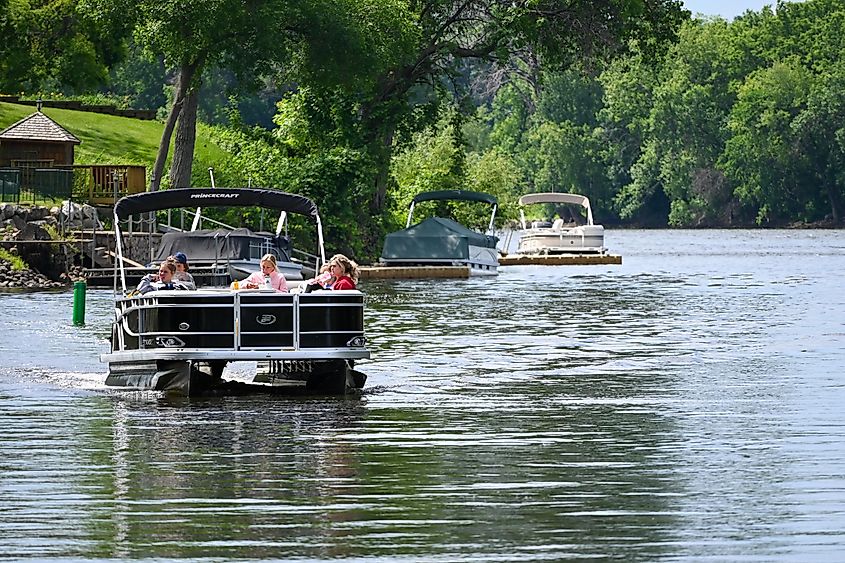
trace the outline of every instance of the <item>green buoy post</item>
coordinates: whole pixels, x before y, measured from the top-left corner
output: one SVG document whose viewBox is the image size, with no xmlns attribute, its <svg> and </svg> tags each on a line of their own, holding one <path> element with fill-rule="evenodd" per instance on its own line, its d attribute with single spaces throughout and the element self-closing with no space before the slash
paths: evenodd
<svg viewBox="0 0 845 563">
<path fill-rule="evenodd" d="M 85 297 L 87 285 L 85 281 L 78 281 L 74 283 L 73 319 L 73 324 L 76 326 L 80 326 L 85 324 Z"/>
</svg>

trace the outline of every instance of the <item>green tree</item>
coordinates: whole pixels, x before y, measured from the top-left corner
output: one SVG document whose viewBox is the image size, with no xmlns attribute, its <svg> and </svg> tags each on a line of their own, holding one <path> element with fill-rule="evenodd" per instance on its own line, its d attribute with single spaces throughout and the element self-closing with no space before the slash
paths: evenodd
<svg viewBox="0 0 845 563">
<path fill-rule="evenodd" d="M 621 190 L 617 200 L 624 215 L 631 216 L 661 190 L 670 203 L 668 223 L 679 226 L 695 226 L 731 224 L 733 216 L 731 185 L 716 165 L 730 134 L 726 124 L 736 97 L 736 88 L 746 74 L 762 63 L 761 48 L 751 48 L 764 22 L 772 16 L 771 11 L 730 24 L 720 19 L 707 21 L 691 20 L 681 28 L 678 42 L 670 48 L 660 67 L 657 80 L 653 85 L 652 99 L 643 146 L 649 147 L 641 153 L 642 164 L 632 166 L 631 182 Z"/>
<path fill-rule="evenodd" d="M 845 201 L 845 61 L 841 61 L 811 83 L 806 109 L 797 116 L 792 124 L 799 150 L 807 156 L 808 165 L 812 171 L 811 184 L 818 187 L 817 197 L 811 205 L 806 206 L 805 211 L 816 211 L 807 215 L 808 220 L 822 220 L 827 214 L 834 223 L 842 223 L 842 206 Z"/>
<path fill-rule="evenodd" d="M 440 122 L 413 135 L 412 141 L 400 152 L 394 156 L 392 163 L 392 174 L 396 182 L 397 188 L 392 195 L 395 203 L 394 216 L 396 223 L 403 221 L 405 212 L 412 198 L 420 192 L 437 190 L 462 189 L 464 182 L 463 157 L 463 147 L 460 141 L 458 127 L 448 118 L 454 113 L 453 109 L 445 114 Z"/>
<path fill-rule="evenodd" d="M 123 56 L 121 29 L 104 27 L 75 0 L 1 0 L 0 5 L 0 31 L 3 37 L 0 52 L 0 89 L 17 92 L 54 91 L 71 94 L 97 88 L 106 82 L 108 68 Z"/>
<path fill-rule="evenodd" d="M 152 175 L 151 189 L 155 190 L 160 185 L 174 130 L 175 141 L 170 178 L 171 185 L 189 185 L 190 181 L 199 93 L 204 70 L 220 68 L 230 70 L 241 84 L 259 83 L 259 78 L 283 68 L 288 75 L 302 82 L 343 83 L 353 88 L 367 71 L 377 72 L 384 64 L 377 57 L 385 51 L 375 47 L 384 36 L 392 40 L 387 28 L 368 27 L 375 21 L 389 21 L 383 14 L 395 12 L 396 1 L 386 2 L 343 0 L 195 0 L 179 2 L 161 2 L 157 0 L 85 0 L 90 11 L 106 22 L 131 21 L 135 34 L 135 38 L 151 55 L 163 57 L 168 68 L 175 69 L 173 96 Z"/>
<path fill-rule="evenodd" d="M 816 73 L 821 72 L 840 61 L 845 50 L 845 35 L 842 31 L 845 27 L 845 7 L 840 0 L 808 0 L 804 2 L 788 2 L 780 0 L 777 7 L 777 17 L 771 21 L 767 35 L 771 42 L 769 48 L 769 59 L 775 61 L 794 60 Z"/>
<path fill-rule="evenodd" d="M 11 10 L 9 4 L 9 0 L 0 0 L 0 37 L 5 38 L 0 44 L 0 91 L 13 91 L 18 73 L 16 69 L 22 66 L 19 59 L 22 57 L 21 49 L 18 43 L 19 36 L 17 34 L 13 24 Z"/>
<path fill-rule="evenodd" d="M 810 87 L 814 80 L 811 73 L 795 61 L 788 61 L 751 73 L 739 90 L 737 102 L 732 108 L 728 125 L 733 135 L 727 144 L 721 165 L 736 186 L 736 193 L 742 203 L 749 206 L 755 211 L 757 224 L 780 224 L 795 218 L 809 219 L 815 204 L 814 190 L 807 153 L 803 151 L 793 131 L 793 123 L 806 107 Z"/>
<path fill-rule="evenodd" d="M 550 67 L 566 67 L 585 58 L 600 58 L 636 36 L 651 53 L 661 41 L 673 36 L 675 29 L 688 13 L 681 9 L 680 2 L 669 0 L 650 2 L 631 0 L 598 3 L 580 0 L 542 0 L 534 2 L 512 2 L 508 0 L 422 0 L 410 4 L 418 27 L 418 42 L 412 55 L 380 77 L 374 92 L 362 104 L 362 127 L 371 152 L 378 163 L 388 163 L 396 132 L 403 128 L 403 120 L 413 113 L 407 108 L 420 98 L 420 90 L 450 78 L 452 86 L 459 86 L 458 78 L 469 61 L 482 61 L 492 66 L 507 67 L 517 53 L 535 53 L 528 59 L 539 60 Z M 387 175 L 380 175 L 376 180 L 371 210 L 376 214 L 383 208 L 387 192 Z"/>
<path fill-rule="evenodd" d="M 166 106 L 168 99 L 165 85 L 168 75 L 162 56 L 154 56 L 144 51 L 131 37 L 127 47 L 127 56 L 110 69 L 108 85 L 103 88 L 104 93 L 126 99 L 127 106 L 135 108 L 156 109 Z"/>
<path fill-rule="evenodd" d="M 519 167 L 512 157 L 496 148 L 492 148 L 482 153 L 472 153 L 468 155 L 466 163 L 466 189 L 492 194 L 498 198 L 497 224 L 501 224 L 508 220 L 512 221 L 518 219 L 517 200 L 522 191 L 523 184 Z"/>
<path fill-rule="evenodd" d="M 603 104 L 597 113 L 598 122 L 605 144 L 606 173 L 611 183 L 614 200 L 612 208 L 623 219 L 637 218 L 643 222 L 646 210 L 655 209 L 654 201 L 664 194 L 658 185 L 653 142 L 649 145 L 650 119 L 656 85 L 658 81 L 655 65 L 647 62 L 643 54 L 635 51 L 630 56 L 617 58 L 598 77 L 603 90 Z M 656 221 L 665 221 L 666 211 L 658 209 Z M 655 170 L 638 170 L 654 165 Z M 652 181 L 642 181 L 648 177 Z M 633 181 L 635 175 L 638 181 Z"/>
</svg>

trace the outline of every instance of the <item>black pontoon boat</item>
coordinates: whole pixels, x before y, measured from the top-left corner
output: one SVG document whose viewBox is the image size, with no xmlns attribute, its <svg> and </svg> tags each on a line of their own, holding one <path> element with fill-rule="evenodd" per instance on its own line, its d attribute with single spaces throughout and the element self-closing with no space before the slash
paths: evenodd
<svg viewBox="0 0 845 563">
<path fill-rule="evenodd" d="M 363 324 L 364 295 L 358 290 L 281 293 L 271 289 L 232 290 L 228 287 L 204 288 L 192 291 L 155 291 L 142 295 L 130 295 L 123 267 L 119 271 L 122 296 L 116 298 L 111 352 L 100 357 L 110 367 L 106 385 L 143 390 L 167 390 L 193 395 L 214 391 L 301 391 L 319 393 L 344 393 L 363 387 L 365 376 L 354 370 L 354 360 L 369 358 Z M 196 188 L 170 190 L 133 195 L 120 199 L 114 207 L 115 234 L 119 264 L 123 264 L 123 246 L 120 222 L 135 214 L 177 207 L 196 206 L 254 206 L 302 215 L 315 224 L 319 260 L 325 261 L 321 221 L 315 204 L 303 196 L 264 189 Z M 230 378 L 224 372 L 227 365 L 234 362 L 244 364 L 255 372 Z"/>
</svg>

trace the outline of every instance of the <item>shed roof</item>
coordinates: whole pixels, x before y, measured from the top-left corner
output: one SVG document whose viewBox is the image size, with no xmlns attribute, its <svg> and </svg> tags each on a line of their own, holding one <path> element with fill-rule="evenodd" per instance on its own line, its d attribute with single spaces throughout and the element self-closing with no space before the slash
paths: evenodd
<svg viewBox="0 0 845 563">
<path fill-rule="evenodd" d="M 24 140 L 58 142 L 69 142 L 75 144 L 81 144 L 80 140 L 57 123 L 39 111 L 28 116 L 16 122 L 0 132 L 0 140 Z"/>
</svg>

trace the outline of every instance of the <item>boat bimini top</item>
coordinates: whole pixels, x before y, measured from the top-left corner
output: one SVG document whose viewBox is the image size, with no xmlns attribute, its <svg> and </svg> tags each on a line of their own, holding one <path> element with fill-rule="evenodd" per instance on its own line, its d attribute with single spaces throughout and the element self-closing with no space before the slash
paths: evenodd
<svg viewBox="0 0 845 563">
<path fill-rule="evenodd" d="M 406 228 L 410 227 L 414 209 L 417 203 L 428 201 L 441 201 L 456 200 L 473 201 L 490 204 L 492 207 L 492 213 L 488 227 L 488 231 L 493 231 L 495 216 L 497 209 L 498 201 L 496 197 L 487 193 L 464 190 L 440 190 L 419 193 L 413 198 L 409 206 L 409 212 L 406 224 Z"/>
<path fill-rule="evenodd" d="M 593 225 L 593 218 L 589 199 L 585 196 L 579 194 L 565 193 L 547 192 L 545 193 L 536 193 L 523 195 L 519 198 L 518 203 L 520 207 L 520 217 L 524 230 L 526 227 L 526 222 L 524 214 L 523 206 L 533 204 L 560 203 L 574 205 L 579 205 L 586 209 L 587 221 L 587 225 Z"/>
<path fill-rule="evenodd" d="M 122 235 L 119 226 L 120 222 L 136 214 L 183 207 L 258 207 L 280 211 L 277 234 L 281 231 L 288 212 L 304 216 L 315 223 L 317 231 L 317 244 L 322 263 L 326 262 L 321 220 L 315 203 L 307 197 L 271 189 L 257 188 L 202 188 L 178 188 L 137 194 L 124 197 L 117 201 L 114 208 L 115 231 L 118 261 L 123 292 L 127 291 L 124 263 Z"/>
</svg>

